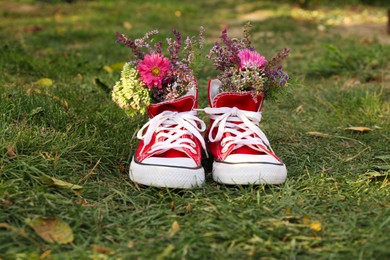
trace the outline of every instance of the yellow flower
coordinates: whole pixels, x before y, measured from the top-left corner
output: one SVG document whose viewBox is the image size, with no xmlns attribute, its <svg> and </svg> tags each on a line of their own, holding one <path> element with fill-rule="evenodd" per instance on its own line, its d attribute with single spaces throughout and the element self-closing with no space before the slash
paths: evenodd
<svg viewBox="0 0 390 260">
<path fill-rule="evenodd" d="M 112 94 L 112 98 L 115 103 L 120 107 L 131 117 L 132 117 L 138 114 L 146 114 L 146 108 L 150 103 L 150 97 L 148 89 L 144 87 L 143 83 L 139 80 L 139 76 L 137 70 L 128 63 L 126 63 L 123 68 L 120 79 L 113 88 Z"/>
</svg>

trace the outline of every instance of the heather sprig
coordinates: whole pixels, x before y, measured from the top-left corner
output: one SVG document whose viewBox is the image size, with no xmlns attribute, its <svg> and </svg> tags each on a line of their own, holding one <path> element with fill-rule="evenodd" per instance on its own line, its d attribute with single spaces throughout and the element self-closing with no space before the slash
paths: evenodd
<svg viewBox="0 0 390 260">
<path fill-rule="evenodd" d="M 139 98 L 136 96 L 142 93 L 144 104 L 156 103 L 173 100 L 187 93 L 189 90 L 197 87 L 196 79 L 192 67 L 194 61 L 197 56 L 196 52 L 200 47 L 203 48 L 204 34 L 203 26 L 200 31 L 199 40 L 188 37 L 183 41 L 181 34 L 176 29 L 172 30 L 174 38 L 166 38 L 167 46 L 167 54 L 163 54 L 163 42 L 154 42 L 153 36 L 157 35 L 159 32 L 155 30 L 148 32 L 141 38 L 133 39 L 123 34 L 117 33 L 117 42 L 129 47 L 135 58 L 130 60 L 124 69 L 127 73 L 122 73 L 121 80 L 117 83 L 113 97 L 114 101 L 120 106 L 125 109 L 129 115 L 135 115 L 134 109 L 140 109 L 138 105 L 133 105 L 135 100 Z M 132 82 L 140 82 L 144 89 L 138 93 L 133 90 L 140 88 L 125 87 L 127 78 L 123 78 L 131 70 Z M 131 100 L 129 95 L 123 92 L 127 90 L 131 90 Z M 145 90 L 148 95 L 149 101 L 145 102 Z"/>
<path fill-rule="evenodd" d="M 243 38 L 239 39 L 235 38 L 228 38 L 227 29 L 223 30 L 219 40 L 214 45 L 206 57 L 212 60 L 216 69 L 220 70 L 219 78 L 222 84 L 220 90 L 223 92 L 236 92 L 249 91 L 256 95 L 261 92 L 265 92 L 268 97 L 276 89 L 280 89 L 287 86 L 289 78 L 287 74 L 282 69 L 282 61 L 288 57 L 289 51 L 287 48 L 278 52 L 268 62 L 265 57 L 256 52 L 250 41 L 250 32 L 251 26 L 249 22 L 244 26 Z"/>
</svg>

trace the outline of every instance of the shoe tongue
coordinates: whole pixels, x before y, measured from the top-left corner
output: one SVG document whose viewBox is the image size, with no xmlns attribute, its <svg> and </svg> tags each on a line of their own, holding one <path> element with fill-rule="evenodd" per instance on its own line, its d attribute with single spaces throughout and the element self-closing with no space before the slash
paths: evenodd
<svg viewBox="0 0 390 260">
<path fill-rule="evenodd" d="M 157 115 L 165 111 L 181 112 L 190 111 L 195 108 L 196 108 L 196 101 L 195 96 L 191 95 L 189 95 L 170 101 L 161 102 L 157 104 L 152 104 L 147 107 L 147 111 L 150 118 L 152 118 Z"/>
<path fill-rule="evenodd" d="M 213 100 L 213 107 L 217 108 L 222 107 L 236 107 L 241 110 L 244 110 L 256 112 L 261 111 L 264 98 L 264 94 L 262 93 L 258 94 L 255 98 L 250 92 L 222 92 L 216 96 Z"/>
</svg>

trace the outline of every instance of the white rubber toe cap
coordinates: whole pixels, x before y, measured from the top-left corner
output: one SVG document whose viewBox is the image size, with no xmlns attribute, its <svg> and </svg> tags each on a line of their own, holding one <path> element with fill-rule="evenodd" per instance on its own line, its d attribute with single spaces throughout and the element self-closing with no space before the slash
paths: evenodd
<svg viewBox="0 0 390 260">
<path fill-rule="evenodd" d="M 170 163 L 169 159 L 163 158 L 165 159 L 164 164 L 160 165 L 153 164 L 139 163 L 133 158 L 132 162 L 131 162 L 129 175 L 131 180 L 135 182 L 143 185 L 159 187 L 176 188 L 182 188 L 187 189 L 202 186 L 205 180 L 205 175 L 203 167 L 193 167 L 173 166 L 174 162 Z"/>
</svg>

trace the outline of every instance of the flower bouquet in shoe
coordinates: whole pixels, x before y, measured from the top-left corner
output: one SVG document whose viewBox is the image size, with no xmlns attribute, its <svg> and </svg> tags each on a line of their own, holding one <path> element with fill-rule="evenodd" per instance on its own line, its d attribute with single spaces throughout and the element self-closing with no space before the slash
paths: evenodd
<svg viewBox="0 0 390 260">
<path fill-rule="evenodd" d="M 244 37 L 240 39 L 228 37 L 226 29 L 222 31 L 221 42 L 216 42 L 214 46 L 209 53 L 208 58 L 213 60 L 215 66 L 220 72 L 217 79 L 213 79 L 209 81 L 208 95 L 210 107 L 205 109 L 210 118 L 210 125 L 206 132 L 206 138 L 209 151 L 214 156 L 213 169 L 213 179 L 218 182 L 228 184 L 280 184 L 285 182 L 287 175 L 287 170 L 281 159 L 276 156 L 272 149 L 266 136 L 259 127 L 264 98 L 278 91 L 283 89 L 287 86 L 288 76 L 282 69 L 281 63 L 288 55 L 288 49 L 279 52 L 269 61 L 252 47 L 249 38 L 249 24 L 247 24 L 244 31 Z"/>
<path fill-rule="evenodd" d="M 197 83 L 192 68 L 192 63 L 195 56 L 195 48 L 203 47 L 203 28 L 201 28 L 199 40 L 187 37 L 183 45 L 180 33 L 173 29 L 174 38 L 167 38 L 167 56 L 163 52 L 163 42 L 154 42 L 153 37 L 159 31 L 151 31 L 142 38 L 134 40 L 122 34 L 118 34 L 118 42 L 122 43 L 131 49 L 134 59 L 124 65 L 120 80 L 116 84 L 113 89 L 112 98 L 130 116 L 147 113 L 150 119 L 137 133 L 137 137 L 140 141 L 130 166 L 130 177 L 134 182 L 151 186 L 177 188 L 189 188 L 202 185 L 205 178 L 203 169 L 201 165 L 201 150 L 205 148 L 205 142 L 200 132 L 204 131 L 206 127 L 203 121 L 197 117 Z"/>
</svg>

